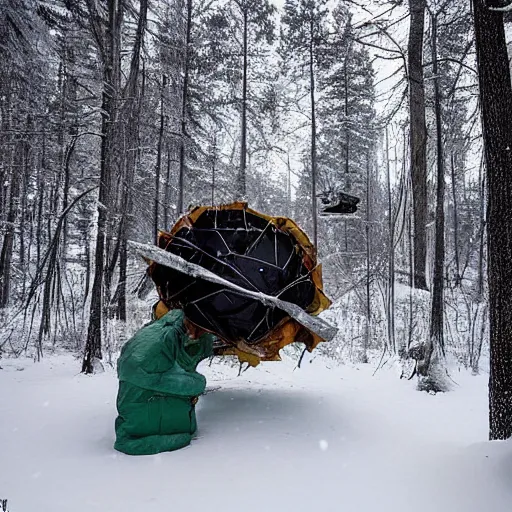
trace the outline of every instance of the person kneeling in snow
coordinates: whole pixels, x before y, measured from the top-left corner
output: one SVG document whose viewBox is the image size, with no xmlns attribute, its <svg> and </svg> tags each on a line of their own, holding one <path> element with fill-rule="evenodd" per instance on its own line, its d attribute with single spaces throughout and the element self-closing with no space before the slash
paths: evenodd
<svg viewBox="0 0 512 512">
<path fill-rule="evenodd" d="M 115 423 L 116 437 L 114 448 L 121 452 L 132 455 L 141 455 L 152 454 L 179 449 L 189 444 L 196 429 L 195 405 L 199 395 L 203 393 L 206 385 L 206 378 L 195 371 L 200 361 L 211 355 L 213 346 L 213 335 L 205 333 L 186 319 L 182 310 L 172 310 L 159 319 L 142 328 L 123 346 L 117 365 L 119 388 L 117 399 L 118 416 Z"/>
</svg>

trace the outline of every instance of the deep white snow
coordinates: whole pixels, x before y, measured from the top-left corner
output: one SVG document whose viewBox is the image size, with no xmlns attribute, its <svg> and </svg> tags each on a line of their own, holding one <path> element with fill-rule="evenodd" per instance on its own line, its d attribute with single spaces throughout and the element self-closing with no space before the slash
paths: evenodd
<svg viewBox="0 0 512 512">
<path fill-rule="evenodd" d="M 79 363 L 68 356 L 58 356 L 36 365 L 26 360 L 2 360 L 0 374 L 0 499 L 8 499 L 9 512 L 241 511 L 432 512 L 512 512 L 512 442 L 487 443 L 487 378 L 454 371 L 455 391 L 434 396 L 415 391 L 413 382 L 400 381 L 392 370 L 381 370 L 373 377 L 374 366 L 336 367 L 321 359 L 305 360 L 301 369 L 294 370 L 294 362 L 266 363 L 237 377 L 237 370 L 223 365 L 201 366 L 208 379 L 208 393 L 198 401 L 199 433 L 191 446 L 180 451 L 145 457 L 129 457 L 113 450 L 117 382 L 113 370 L 91 377 L 78 374 Z"/>
</svg>

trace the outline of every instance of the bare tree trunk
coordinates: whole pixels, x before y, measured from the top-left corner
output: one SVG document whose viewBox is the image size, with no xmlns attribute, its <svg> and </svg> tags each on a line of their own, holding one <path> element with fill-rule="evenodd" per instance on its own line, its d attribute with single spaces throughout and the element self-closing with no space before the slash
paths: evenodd
<svg viewBox="0 0 512 512">
<path fill-rule="evenodd" d="M 113 171 L 113 160 L 112 153 L 114 149 L 115 133 L 117 129 L 115 115 L 119 86 L 117 79 L 119 68 L 120 34 L 120 19 L 122 7 L 119 0 L 108 0 L 108 24 L 106 30 L 102 27 L 94 0 L 88 0 L 89 5 L 92 30 L 95 35 L 99 50 L 102 56 L 103 76 L 102 111 L 100 177 L 97 229 L 97 235 L 95 253 L 94 278 L 91 293 L 90 312 L 88 330 L 82 369 L 83 373 L 94 373 L 94 359 L 102 359 L 102 329 L 105 257 L 105 237 L 111 203 L 111 186 Z"/>
<path fill-rule="evenodd" d="M 129 150 L 126 156 L 125 180 L 123 194 L 122 214 L 120 236 L 119 279 L 118 287 L 116 291 L 117 301 L 116 315 L 119 320 L 126 321 L 127 317 L 126 304 L 128 246 L 127 248 L 129 225 L 132 216 L 133 196 L 133 187 L 139 154 L 137 150 L 140 145 L 139 123 L 144 92 L 144 88 L 139 92 L 139 82 L 140 58 L 146 26 L 148 0 L 140 0 L 139 20 L 133 49 L 129 76 L 124 91 L 125 102 L 124 113 L 128 121 L 125 126 L 125 137 Z"/>
<path fill-rule="evenodd" d="M 506 40 L 502 14 L 488 9 L 484 0 L 473 0 L 474 20 L 483 132 L 483 138 L 487 172 L 488 214 L 487 212 L 489 305 L 490 311 L 490 356 L 489 409 L 490 439 L 506 439 L 512 436 L 512 296 L 510 292 L 512 286 L 512 224 L 507 220 L 512 210 L 512 90 Z"/>
<path fill-rule="evenodd" d="M 19 196 L 19 170 L 21 167 L 21 152 L 19 149 L 15 151 L 13 164 L 10 173 L 10 186 L 8 211 L 6 221 L 6 227 L 0 257 L 0 309 L 8 306 L 10 295 L 11 265 L 13 253 L 15 228 L 15 223 L 17 215 Z"/>
<path fill-rule="evenodd" d="M 105 233 L 108 213 L 107 212 L 109 196 L 108 190 L 110 186 L 110 170 L 107 166 L 106 157 L 107 149 L 106 147 L 108 135 L 107 120 L 105 119 L 109 102 L 106 98 L 105 92 L 102 104 L 103 108 L 102 134 L 103 134 L 102 144 L 101 171 L 99 197 L 98 212 L 97 233 L 94 263 L 94 276 L 91 297 L 89 323 L 84 358 L 82 366 L 82 372 L 87 373 L 93 373 L 94 369 L 93 362 L 95 358 L 102 359 L 102 312 L 103 278 L 105 255 Z"/>
<path fill-rule="evenodd" d="M 84 250 L 85 262 L 85 275 L 84 298 L 84 307 L 90 292 L 91 268 L 91 252 L 90 241 L 88 235 L 89 234 L 87 229 L 85 229 L 83 235 L 84 240 L 85 244 Z"/>
<path fill-rule="evenodd" d="M 160 123 L 158 144 L 156 164 L 155 175 L 155 187 L 153 229 L 153 234 L 155 243 L 157 242 L 160 220 L 160 192 L 161 170 L 162 154 L 165 124 L 164 107 L 164 92 L 167 85 L 167 77 L 163 74 L 160 98 Z M 182 212 L 182 177 L 181 160 L 180 163 L 180 182 L 178 194 L 178 212 Z"/>
<path fill-rule="evenodd" d="M 291 166 L 290 161 L 289 154 L 288 152 L 287 159 L 287 190 L 286 215 L 289 217 L 293 216 L 292 215 L 292 207 L 291 186 Z"/>
<path fill-rule="evenodd" d="M 487 321 L 488 305 L 486 304 L 477 303 L 475 319 L 475 323 L 479 316 L 479 312 L 481 312 L 480 319 L 480 331 L 478 335 L 478 338 L 472 352 L 471 357 L 470 363 L 473 375 L 479 375 L 479 363 L 486 329 Z"/>
<path fill-rule="evenodd" d="M 437 162 L 437 178 L 435 232 L 435 248 L 432 302 L 430 332 L 430 337 L 424 345 L 423 360 L 418 363 L 418 374 L 422 377 L 431 376 L 431 366 L 433 355 L 437 358 L 444 356 L 444 264 L 445 254 L 444 231 L 445 224 L 444 205 L 445 188 L 443 134 L 441 104 L 437 58 L 437 16 L 435 13 L 432 17 L 432 55 L 434 82 L 434 104 L 436 124 Z"/>
<path fill-rule="evenodd" d="M 410 119 L 410 146 L 414 217 L 414 287 L 427 290 L 426 272 L 427 237 L 426 233 L 427 213 L 427 169 L 426 148 L 427 138 L 425 116 L 425 93 L 423 67 L 423 46 L 426 0 L 409 0 L 410 14 L 410 27 L 408 48 Z"/>
<path fill-rule="evenodd" d="M 118 220 L 122 217 L 121 205 L 123 201 L 122 193 L 123 181 L 126 171 L 124 130 L 125 119 L 123 115 L 124 107 L 123 95 L 121 91 L 121 59 L 122 27 L 125 3 L 120 0 L 114 0 L 117 14 L 112 29 L 111 45 L 113 49 L 112 70 L 112 89 L 114 98 L 111 118 L 112 134 L 108 152 L 111 172 L 110 179 L 108 217 L 105 233 L 105 258 L 103 282 L 103 314 L 105 319 L 113 318 L 115 314 L 114 301 L 112 301 L 112 288 L 120 254 L 122 230 L 122 221 Z"/>
<path fill-rule="evenodd" d="M 344 83 L 344 105 L 345 127 L 345 187 L 347 192 L 349 192 L 351 188 L 350 167 L 350 127 L 348 119 L 349 112 L 349 108 L 348 103 L 349 97 L 348 86 L 349 88 L 348 77 L 348 61 L 350 57 L 350 48 L 345 56 L 344 65 L 343 77 Z"/>
<path fill-rule="evenodd" d="M 310 87 L 311 111 L 311 155 L 312 205 L 313 235 L 313 243 L 316 248 L 317 246 L 317 196 L 316 191 L 317 169 L 316 133 L 315 91 L 314 57 L 314 29 L 313 16 L 311 16 L 310 24 L 309 59 Z"/>
<path fill-rule="evenodd" d="M 388 285 L 387 310 L 388 320 L 387 324 L 388 330 L 388 339 L 390 350 L 396 354 L 394 315 L 395 315 L 395 240 L 394 232 L 395 230 L 392 200 L 389 155 L 389 142 L 388 129 L 386 126 L 386 169 L 387 185 L 388 207 L 388 245 Z"/>
<path fill-rule="evenodd" d="M 9 76 L 3 76 L 4 81 L 2 88 L 2 95 L 0 98 L 0 128 L 1 132 L 0 137 L 2 151 L 0 161 L 0 221 L 6 222 L 8 206 L 8 188 L 9 176 L 13 167 L 10 163 L 12 156 L 12 149 L 9 148 L 9 144 L 7 136 L 10 127 L 11 97 L 12 93 L 10 83 Z M 5 37 L 7 32 L 7 22 L 0 24 L 0 36 Z"/>
<path fill-rule="evenodd" d="M 163 215 L 163 225 L 165 229 L 169 228 L 170 195 L 171 168 L 171 153 L 169 141 L 168 140 L 166 147 L 166 175 L 164 196 Z"/>
<path fill-rule="evenodd" d="M 240 166 L 238 184 L 238 195 L 237 199 L 244 200 L 246 197 L 246 189 L 247 145 L 247 83 L 248 61 L 248 17 L 247 6 L 243 6 L 243 67 L 242 90 L 242 103 L 241 136 L 241 145 Z"/>
<path fill-rule="evenodd" d="M 414 244 L 413 235 L 413 226 L 412 217 L 410 214 L 407 221 L 408 229 L 408 249 L 409 271 L 409 306 L 408 310 L 409 318 L 409 324 L 407 346 L 407 350 L 408 354 L 413 343 L 414 335 L 413 300 L 413 294 L 412 290 L 414 282 L 414 273 L 413 271 L 414 267 L 413 242 Z"/>
<path fill-rule="evenodd" d="M 479 190 L 480 194 L 479 201 L 479 220 L 480 224 L 479 233 L 479 248 L 478 271 L 478 286 L 477 284 L 478 301 L 483 301 L 484 285 L 484 268 L 485 246 L 486 223 L 485 208 L 485 176 L 483 170 L 484 163 L 483 159 L 479 167 Z"/>
<path fill-rule="evenodd" d="M 370 152 L 368 152 L 367 157 L 366 188 L 366 224 L 365 228 L 366 236 L 366 329 L 363 347 L 362 362 L 367 364 L 368 360 L 368 348 L 370 347 L 372 330 L 371 299 L 371 217 L 371 159 Z"/>
<path fill-rule="evenodd" d="M 38 194 L 37 199 L 38 203 L 37 212 L 36 244 L 36 251 L 37 261 L 36 268 L 39 268 L 41 260 L 42 232 L 43 234 L 43 206 L 45 194 L 44 195 L 43 178 L 46 168 L 46 132 L 43 132 L 42 145 L 41 164 L 38 169 L 37 178 Z"/>
<path fill-rule="evenodd" d="M 212 169 L 211 192 L 211 203 L 213 207 L 215 204 L 215 198 L 216 174 L 217 152 L 217 137 L 215 132 L 213 136 L 212 160 Z"/>
<path fill-rule="evenodd" d="M 20 194 L 19 237 L 19 268 L 24 276 L 28 273 L 26 254 L 26 231 L 27 209 L 28 188 L 29 180 L 29 173 L 31 153 L 31 147 L 28 139 L 23 142 L 23 177 L 22 190 Z M 21 297 L 25 298 L 27 280 L 23 279 L 22 284 Z M 33 129 L 31 119 L 29 114 L 27 121 L 27 131 L 31 131 Z M 31 242 L 29 238 L 29 245 Z"/>
<path fill-rule="evenodd" d="M 348 63 L 350 56 L 350 46 L 345 57 L 343 67 L 344 95 L 344 105 L 345 127 L 345 161 L 344 165 L 345 179 L 345 188 L 347 192 L 350 192 L 352 186 L 350 172 L 350 127 L 348 119 L 349 112 L 348 101 L 349 97 L 348 90 L 349 85 L 348 80 Z M 345 218 L 343 222 L 344 228 L 345 252 L 348 252 L 348 222 Z"/>
<path fill-rule="evenodd" d="M 454 212 L 453 219 L 454 241 L 455 272 L 455 286 L 460 286 L 461 282 L 460 264 L 459 247 L 459 238 L 458 234 L 459 229 L 458 214 L 458 203 L 456 189 L 456 177 L 454 156 L 452 151 L 451 158 L 451 170 L 452 192 L 452 196 Z"/>
<path fill-rule="evenodd" d="M 184 211 L 184 185 L 185 163 L 185 142 L 187 135 L 186 125 L 187 117 L 188 96 L 189 74 L 189 62 L 191 35 L 192 19 L 192 0 L 187 0 L 187 11 L 186 34 L 184 64 L 184 72 L 182 102 L 181 125 L 180 156 L 179 181 L 178 190 L 178 215 L 181 215 Z"/>
<path fill-rule="evenodd" d="M 67 62 L 68 58 L 68 54 L 67 43 L 65 47 L 63 53 L 60 66 L 60 79 L 61 83 L 60 100 L 60 105 L 61 109 L 59 133 L 60 163 L 59 175 L 63 175 L 62 210 L 66 209 L 69 203 L 70 175 L 70 162 L 76 141 L 76 137 L 65 147 L 64 135 L 66 128 L 66 116 L 67 102 L 69 91 L 69 82 Z M 68 223 L 66 218 L 63 228 L 63 242 L 61 249 L 62 262 L 65 262 L 67 249 Z"/>
</svg>

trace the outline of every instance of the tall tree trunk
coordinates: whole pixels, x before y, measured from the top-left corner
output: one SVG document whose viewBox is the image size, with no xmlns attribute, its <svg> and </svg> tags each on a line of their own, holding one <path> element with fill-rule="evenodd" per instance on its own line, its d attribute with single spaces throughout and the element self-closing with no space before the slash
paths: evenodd
<svg viewBox="0 0 512 512">
<path fill-rule="evenodd" d="M 185 160 L 185 151 L 187 132 L 186 128 L 187 122 L 188 95 L 189 77 L 189 64 L 192 22 L 192 0 L 187 0 L 187 12 L 186 31 L 185 52 L 184 56 L 183 85 L 181 123 L 180 157 L 179 179 L 178 192 L 178 215 L 184 214 L 184 190 Z"/>
<path fill-rule="evenodd" d="M 503 18 L 502 13 L 490 11 L 483 0 L 473 0 L 474 19 L 483 131 L 483 138 L 487 172 L 488 211 L 487 216 L 489 305 L 490 313 L 490 355 L 489 410 L 490 439 L 506 439 L 512 436 L 512 296 L 510 292 L 512 285 L 512 224 L 508 219 L 512 210 L 512 87 Z"/>
<path fill-rule="evenodd" d="M 171 151 L 169 141 L 167 141 L 166 150 L 166 175 L 164 196 L 163 215 L 163 223 L 164 229 L 169 229 L 169 224 L 170 199 L 171 195 L 170 193 L 171 171 Z"/>
<path fill-rule="evenodd" d="M 76 142 L 76 138 L 67 145 L 65 145 L 64 136 L 66 128 L 66 112 L 68 107 L 69 81 L 67 62 L 68 58 L 68 53 L 67 42 L 65 38 L 63 54 L 60 66 L 60 79 L 61 83 L 60 98 L 60 105 L 61 111 L 60 116 L 59 139 L 60 161 L 60 167 L 59 171 L 63 179 L 63 184 L 62 211 L 66 209 L 69 203 L 70 175 L 70 166 L 71 158 L 74 148 Z M 67 248 L 68 226 L 67 217 L 64 222 L 62 237 L 63 242 L 61 249 L 62 262 L 65 262 Z"/>
<path fill-rule="evenodd" d="M 89 238 L 89 232 L 87 227 L 82 234 L 84 242 L 85 272 L 84 296 L 84 300 L 83 304 L 85 308 L 85 306 L 87 299 L 89 295 L 90 288 L 91 272 L 91 244 Z"/>
<path fill-rule="evenodd" d="M 113 156 L 116 127 L 116 102 L 119 92 L 118 75 L 119 71 L 120 29 L 121 4 L 120 0 L 108 0 L 108 27 L 103 38 L 100 34 L 104 31 L 98 22 L 98 14 L 91 13 L 91 22 L 93 31 L 96 35 L 99 49 L 102 55 L 103 73 L 102 113 L 100 171 L 100 184 L 99 188 L 97 232 L 94 265 L 94 278 L 91 293 L 90 313 L 87 337 L 82 368 L 83 373 L 94 373 L 94 359 L 102 359 L 102 329 L 105 257 L 105 237 L 111 203 L 111 187 L 113 172 Z M 88 1 L 93 4 L 92 11 L 97 12 L 93 0 Z"/>
<path fill-rule="evenodd" d="M 435 13 L 432 17 L 432 55 L 434 82 L 434 105 L 436 125 L 437 169 L 436 209 L 435 226 L 435 246 L 432 299 L 430 338 L 425 345 L 424 360 L 418 366 L 418 373 L 422 376 L 429 376 L 432 357 L 437 350 L 436 357 L 444 356 L 444 268 L 445 250 L 444 235 L 445 225 L 444 202 L 445 190 L 442 112 L 438 71 L 437 38 L 437 17 Z"/>
<path fill-rule="evenodd" d="M 243 63 L 242 102 L 241 137 L 241 146 L 240 165 L 238 185 L 238 195 L 237 199 L 244 200 L 246 197 L 246 178 L 247 156 L 247 84 L 248 62 L 248 7 L 244 5 L 243 12 Z"/>
<path fill-rule="evenodd" d="M 116 317 L 120 320 L 125 322 L 127 317 L 126 306 L 128 250 L 127 244 L 130 221 L 132 217 L 133 197 L 133 187 L 139 155 L 137 150 L 140 146 L 140 136 L 139 129 L 145 81 L 143 77 L 143 87 L 141 91 L 139 85 L 140 58 L 146 26 L 146 22 L 148 6 L 148 0 L 140 0 L 139 18 L 131 62 L 130 71 L 124 91 L 125 102 L 124 107 L 124 117 L 129 120 L 125 125 L 125 140 L 128 145 L 129 152 L 124 159 L 126 163 L 123 195 L 122 214 L 120 236 L 119 279 L 118 287 L 116 291 L 117 299 Z"/>
<path fill-rule="evenodd" d="M 292 217 L 292 207 L 291 186 L 291 166 L 290 162 L 289 153 L 288 152 L 287 159 L 287 193 L 286 210 L 286 214 L 288 217 Z"/>
<path fill-rule="evenodd" d="M 455 286 L 460 286 L 461 282 L 460 264 L 459 247 L 459 240 L 458 203 L 456 186 L 455 158 L 453 152 L 451 155 L 451 171 L 452 193 L 453 206 L 454 210 L 453 219 L 454 241 L 455 271 Z"/>
<path fill-rule="evenodd" d="M 125 2 L 121 0 L 109 0 L 114 3 L 113 8 L 117 12 L 112 22 L 111 36 L 110 36 L 112 52 L 112 94 L 114 99 L 111 117 L 112 135 L 108 151 L 109 166 L 111 170 L 110 179 L 110 187 L 108 191 L 108 201 L 107 220 L 105 234 L 105 258 L 103 282 L 103 314 L 105 318 L 113 318 L 115 312 L 112 299 L 112 286 L 120 255 L 121 241 L 121 222 L 115 222 L 122 214 L 120 207 L 122 200 L 122 185 L 126 167 L 124 151 L 126 143 L 123 139 L 124 120 L 122 113 L 124 105 L 122 100 L 123 96 L 121 92 L 121 60 L 122 26 Z"/>
<path fill-rule="evenodd" d="M 127 234 L 127 226 L 123 226 L 119 261 L 119 280 L 116 292 L 117 304 L 115 315 L 118 320 L 125 322 L 127 318 L 127 313 L 126 309 L 127 303 L 126 299 L 127 279 L 128 254 L 127 239 L 126 232 Z M 127 219 L 123 219 L 123 223 L 127 223 Z"/>
<path fill-rule="evenodd" d="M 478 179 L 479 191 L 479 248 L 478 271 L 478 283 L 477 288 L 478 300 L 479 302 L 483 300 L 484 288 L 484 266 L 485 246 L 486 224 L 485 201 L 485 189 L 486 185 L 484 171 L 484 162 L 483 159 L 479 167 L 479 175 Z"/>
<path fill-rule="evenodd" d="M 71 183 L 71 160 L 80 134 L 75 134 L 66 149 L 63 163 L 64 171 L 63 198 L 62 210 L 64 211 L 68 207 L 69 201 L 69 194 Z M 66 216 L 64 222 L 62 236 L 62 242 L 61 254 L 63 262 L 65 262 L 68 236 L 68 221 Z"/>
<path fill-rule="evenodd" d="M 14 160 L 11 169 L 9 200 L 8 211 L 6 221 L 6 225 L 0 257 L 0 309 L 8 306 L 10 295 L 11 265 L 13 253 L 15 228 L 15 223 L 17 215 L 19 196 L 19 170 L 21 167 L 21 152 L 18 148 L 14 155 Z"/>
<path fill-rule="evenodd" d="M 365 227 L 366 239 L 366 330 L 363 346 L 362 363 L 368 363 L 368 351 L 371 342 L 372 326 L 371 303 L 371 220 L 371 160 L 370 151 L 368 151 L 366 166 L 367 164 L 366 175 L 366 223 Z"/>
<path fill-rule="evenodd" d="M 388 323 L 387 321 L 389 349 L 396 354 L 395 335 L 395 277 L 395 238 L 394 234 L 395 228 L 393 216 L 392 199 L 390 171 L 389 142 L 388 129 L 386 126 L 386 167 L 387 185 L 388 207 L 388 258 L 388 288 L 387 307 Z"/>
<path fill-rule="evenodd" d="M 212 155 L 212 168 L 211 191 L 211 203 L 213 207 L 215 204 L 215 198 L 216 176 L 217 153 L 217 136 L 215 132 L 213 136 Z"/>
<path fill-rule="evenodd" d="M 83 373 L 94 373 L 93 359 L 102 359 L 102 311 L 103 279 L 105 256 L 105 234 L 108 214 L 107 210 L 109 201 L 110 175 L 111 170 L 108 165 L 106 158 L 107 154 L 107 145 L 109 137 L 108 133 L 111 129 L 106 118 L 110 109 L 110 99 L 105 91 L 103 94 L 102 109 L 103 114 L 102 125 L 101 161 L 97 232 L 94 263 L 94 276 L 91 297 L 88 331 L 82 369 Z"/>
<path fill-rule="evenodd" d="M 350 192 L 352 186 L 350 172 L 350 126 L 348 118 L 349 112 L 349 93 L 348 89 L 349 85 L 348 76 L 348 63 L 350 56 L 350 46 L 344 60 L 343 68 L 344 96 L 345 138 L 345 161 L 344 165 L 345 179 L 345 188 L 347 192 Z M 348 252 L 348 222 L 345 218 L 343 222 L 344 228 L 345 252 Z"/>
<path fill-rule="evenodd" d="M 161 168 L 163 145 L 165 124 L 164 105 L 164 92 L 167 85 L 167 77 L 163 74 L 160 98 L 160 123 L 155 173 L 155 195 L 154 199 L 153 230 L 153 235 L 155 243 L 157 242 L 159 227 L 160 229 L 160 192 Z M 182 178 L 181 159 L 180 162 L 180 182 L 178 194 L 178 213 L 181 213 L 182 209 L 182 201 L 183 197 L 182 190 Z M 181 142 L 180 155 L 182 154 L 183 141 Z"/>
<path fill-rule="evenodd" d="M 311 13 L 309 41 L 309 63 L 310 85 L 311 117 L 311 172 L 312 209 L 313 231 L 313 242 L 315 247 L 317 247 L 317 195 L 316 191 L 317 169 L 316 133 L 315 91 L 314 57 L 314 30 L 313 13 Z"/>
<path fill-rule="evenodd" d="M 70 168 L 71 158 L 76 140 L 76 137 L 73 142 L 72 141 L 65 152 L 64 167 L 63 199 L 62 210 L 65 211 L 69 203 L 70 177 Z M 61 249 L 62 253 L 62 261 L 65 262 L 66 258 L 68 234 L 68 222 L 67 218 L 64 222 L 62 237 L 63 237 L 63 241 Z"/>
<path fill-rule="evenodd" d="M 41 260 L 42 237 L 43 231 L 43 206 L 45 194 L 43 185 L 46 168 L 46 132 L 43 132 L 42 143 L 41 164 L 38 168 L 37 177 L 37 185 L 38 189 L 37 202 L 37 217 L 36 240 L 36 268 L 39 268 Z"/>
<path fill-rule="evenodd" d="M 350 126 L 348 118 L 349 112 L 349 94 L 348 87 L 349 89 L 348 72 L 348 61 L 350 57 L 350 48 L 349 48 L 345 57 L 344 64 L 343 78 L 344 82 L 344 102 L 345 132 L 345 187 L 347 192 L 350 192 L 351 188 L 350 167 Z"/>
<path fill-rule="evenodd" d="M 425 93 L 423 67 L 423 46 L 426 0 L 409 0 L 410 14 L 410 26 L 408 46 L 410 121 L 410 151 L 414 217 L 414 287 L 427 290 L 426 270 L 427 238 L 426 234 L 427 212 L 427 169 L 426 148 L 427 138 L 425 116 Z"/>
<path fill-rule="evenodd" d="M 413 249 L 414 245 L 412 213 L 410 210 L 407 221 L 408 235 L 408 252 L 409 274 L 409 306 L 408 310 L 409 318 L 409 324 L 407 344 L 407 352 L 409 352 L 413 344 L 414 334 L 414 309 L 413 292 L 412 290 L 414 282 L 414 253 Z"/>
<path fill-rule="evenodd" d="M 19 211 L 20 215 L 19 228 L 19 267 L 23 275 L 27 275 L 28 269 L 26 266 L 27 261 L 26 254 L 26 233 L 27 207 L 27 201 L 29 193 L 29 182 L 31 150 L 31 146 L 28 139 L 23 142 L 23 177 L 22 190 L 20 194 L 20 206 Z M 21 297 L 25 297 L 27 280 L 23 279 L 22 284 Z M 33 130 L 32 124 L 30 116 L 28 116 L 27 123 L 27 131 Z M 30 245 L 30 239 L 28 241 Z"/>
</svg>

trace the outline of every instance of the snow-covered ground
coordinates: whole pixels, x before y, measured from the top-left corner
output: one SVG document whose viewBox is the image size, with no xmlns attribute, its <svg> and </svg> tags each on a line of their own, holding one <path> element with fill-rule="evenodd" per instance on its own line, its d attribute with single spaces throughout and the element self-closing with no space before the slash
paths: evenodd
<svg viewBox="0 0 512 512">
<path fill-rule="evenodd" d="M 116 385 L 114 371 L 90 377 L 78 374 L 79 363 L 68 356 L 48 357 L 38 365 L 25 360 L 2 360 L 0 374 L 0 499 L 8 499 L 9 512 L 175 511 L 249 511 L 437 512 L 512 512 L 512 442 L 487 443 L 487 377 L 473 377 L 465 373 L 454 373 L 455 391 L 436 397 L 415 391 L 413 382 L 400 381 L 392 370 L 381 370 L 372 378 L 373 366 L 335 367 L 318 358 L 294 371 L 294 362 L 266 363 L 237 377 L 237 371 L 224 365 L 201 366 L 209 381 L 209 392 L 198 401 L 199 433 L 192 445 L 180 451 L 145 457 L 131 457 L 113 451 Z"/>
</svg>

